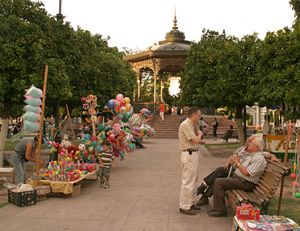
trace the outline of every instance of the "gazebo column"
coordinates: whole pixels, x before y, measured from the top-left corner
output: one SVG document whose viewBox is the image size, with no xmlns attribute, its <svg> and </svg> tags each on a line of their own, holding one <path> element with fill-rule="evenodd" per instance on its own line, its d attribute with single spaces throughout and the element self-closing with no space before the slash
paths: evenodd
<svg viewBox="0 0 300 231">
<path fill-rule="evenodd" d="M 160 101 L 163 102 L 164 101 L 163 98 L 163 91 L 164 85 L 162 80 L 160 80 L 160 86 L 161 84 L 160 89 Z"/>
<path fill-rule="evenodd" d="M 154 87 L 152 88 L 154 88 L 153 97 L 154 101 L 153 99 L 154 104 L 156 103 L 157 95 L 157 61 L 154 57 L 152 60 L 153 73 L 153 77 L 154 83 L 153 82 Z"/>
<path fill-rule="evenodd" d="M 156 87 L 157 89 L 157 79 L 156 72 L 154 72 L 154 95 L 153 93 L 154 97 L 154 101 L 153 99 L 154 103 L 156 103 L 156 100 L 157 96 L 156 98 L 157 91 Z"/>
<path fill-rule="evenodd" d="M 137 84 L 137 101 L 139 101 L 140 97 L 140 82 L 141 82 L 139 78 L 139 77 L 138 75 Z"/>
</svg>

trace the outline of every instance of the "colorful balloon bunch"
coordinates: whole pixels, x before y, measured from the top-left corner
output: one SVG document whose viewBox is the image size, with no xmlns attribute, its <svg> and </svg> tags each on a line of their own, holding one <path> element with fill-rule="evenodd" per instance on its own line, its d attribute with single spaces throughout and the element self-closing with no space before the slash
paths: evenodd
<svg viewBox="0 0 300 231">
<path fill-rule="evenodd" d="M 150 110 L 146 108 L 144 108 L 140 110 L 139 114 L 140 116 L 144 116 L 145 118 L 149 118 L 147 117 L 152 116 L 152 114 Z"/>
<path fill-rule="evenodd" d="M 27 105 L 23 108 L 25 112 L 22 117 L 24 122 L 24 130 L 31 132 L 38 132 L 40 127 L 40 123 L 39 122 L 41 119 L 41 107 L 42 103 L 41 99 L 43 94 L 42 95 L 42 90 L 38 89 L 33 84 L 26 92 L 25 96 L 23 96 L 27 99 L 24 101 Z"/>
<path fill-rule="evenodd" d="M 124 97 L 123 94 L 118 94 L 116 97 L 116 99 L 110 99 L 107 104 L 107 105 L 111 110 L 114 115 L 121 120 L 126 123 L 129 119 L 132 114 L 132 108 L 130 102 L 130 98 L 128 97 Z"/>
<path fill-rule="evenodd" d="M 142 126 L 140 128 L 143 136 L 147 139 L 154 136 L 156 132 L 150 125 L 146 124 L 142 124 Z"/>
<path fill-rule="evenodd" d="M 97 162 L 96 149 L 98 144 L 97 141 L 97 137 L 93 136 L 92 136 L 89 134 L 85 134 L 81 144 L 80 143 L 78 147 L 79 149 L 79 158 L 81 162 L 84 162 L 93 163 Z"/>
<path fill-rule="evenodd" d="M 96 109 L 98 105 L 97 104 L 97 97 L 94 95 L 90 94 L 86 97 L 82 97 L 81 100 L 83 103 L 82 108 L 85 119 L 88 123 L 91 123 L 91 116 L 95 115 L 96 113 Z"/>
</svg>

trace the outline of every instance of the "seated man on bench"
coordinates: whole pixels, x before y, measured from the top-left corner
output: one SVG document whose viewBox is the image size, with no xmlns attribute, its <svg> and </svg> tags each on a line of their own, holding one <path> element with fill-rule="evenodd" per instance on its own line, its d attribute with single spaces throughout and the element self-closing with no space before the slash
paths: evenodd
<svg viewBox="0 0 300 231">
<path fill-rule="evenodd" d="M 225 139 L 226 143 L 228 143 L 228 139 L 233 137 L 233 127 L 234 126 L 230 125 L 230 129 L 226 130 L 226 131 L 223 137 L 222 137 L 224 141 Z"/>
<path fill-rule="evenodd" d="M 198 194 L 202 194 L 202 198 L 195 205 L 202 206 L 209 203 L 208 198 L 213 195 L 213 199 L 214 209 L 208 212 L 209 215 L 218 217 L 227 215 L 225 204 L 225 195 L 227 190 L 240 189 L 246 191 L 251 191 L 254 189 L 265 169 L 267 162 L 264 158 L 271 158 L 272 161 L 277 160 L 275 156 L 269 153 L 263 152 L 264 143 L 262 139 L 254 135 L 249 137 L 245 145 L 236 150 L 233 155 L 229 157 L 224 166 L 218 168 L 202 180 L 204 182 L 198 187 L 197 192 Z"/>
</svg>

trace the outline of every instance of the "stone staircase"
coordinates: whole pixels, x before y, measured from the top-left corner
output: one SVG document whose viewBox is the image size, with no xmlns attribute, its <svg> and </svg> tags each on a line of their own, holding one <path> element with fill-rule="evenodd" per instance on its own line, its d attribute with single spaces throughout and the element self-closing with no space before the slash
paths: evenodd
<svg viewBox="0 0 300 231">
<path fill-rule="evenodd" d="M 165 119 L 163 122 L 161 119 L 158 115 L 155 115 L 151 124 L 151 125 L 156 131 L 155 139 L 156 138 L 178 138 L 178 131 L 180 123 L 180 121 L 183 117 L 184 116 L 174 115 L 165 115 Z M 219 126 L 217 131 L 217 135 L 218 137 L 222 137 L 225 133 L 225 131 L 230 128 L 228 127 L 232 124 L 235 129 L 237 127 L 236 126 L 235 122 L 229 120 L 225 117 L 221 116 L 216 116 Z M 203 115 L 203 118 L 205 122 L 209 125 L 209 130 L 207 135 L 206 138 L 212 138 L 213 129 L 212 127 L 212 123 L 214 119 L 214 116 L 208 115 Z"/>
<path fill-rule="evenodd" d="M 161 119 L 158 115 L 155 115 L 153 120 L 152 123 L 152 127 L 155 129 L 156 133 L 155 138 L 178 138 L 178 132 L 181 116 L 175 115 L 165 115 L 165 119 L 163 122 Z"/>
</svg>

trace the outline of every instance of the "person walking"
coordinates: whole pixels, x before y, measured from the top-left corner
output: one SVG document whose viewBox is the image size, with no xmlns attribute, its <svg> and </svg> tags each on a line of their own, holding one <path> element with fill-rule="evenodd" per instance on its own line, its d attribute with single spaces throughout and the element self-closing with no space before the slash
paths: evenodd
<svg viewBox="0 0 300 231">
<path fill-rule="evenodd" d="M 217 130 L 219 125 L 216 117 L 214 117 L 213 126 L 213 135 L 214 139 L 217 139 Z"/>
<path fill-rule="evenodd" d="M 199 129 L 199 125 L 198 123 L 201 116 L 201 111 L 195 107 L 191 107 L 187 114 L 187 118 L 180 124 L 179 131 L 179 145 L 181 152 L 181 165 L 182 171 L 181 186 L 179 202 L 179 212 L 184 214 L 191 215 L 195 215 L 201 209 L 200 206 L 196 206 L 195 204 L 197 200 L 197 187 L 198 165 L 199 145 L 205 143 L 203 137 L 203 133 Z"/>
<path fill-rule="evenodd" d="M 159 114 L 162 120 L 164 121 L 164 118 L 165 106 L 164 102 L 160 102 L 159 107 Z"/>
</svg>

